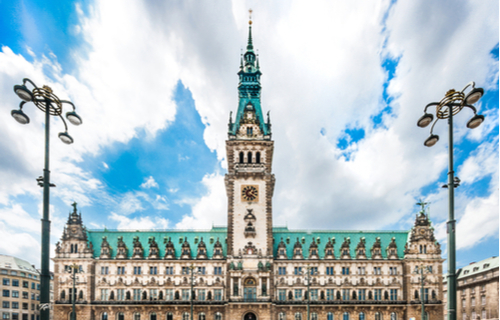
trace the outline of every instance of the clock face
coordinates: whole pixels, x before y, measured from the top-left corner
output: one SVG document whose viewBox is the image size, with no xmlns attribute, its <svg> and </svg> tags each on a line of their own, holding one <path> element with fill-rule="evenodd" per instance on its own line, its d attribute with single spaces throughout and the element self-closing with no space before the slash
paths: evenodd
<svg viewBox="0 0 500 320">
<path fill-rule="evenodd" d="M 244 185 L 246 186 L 242 186 L 241 193 L 242 199 L 243 201 L 254 202 L 258 201 L 258 186 L 250 185 Z"/>
</svg>

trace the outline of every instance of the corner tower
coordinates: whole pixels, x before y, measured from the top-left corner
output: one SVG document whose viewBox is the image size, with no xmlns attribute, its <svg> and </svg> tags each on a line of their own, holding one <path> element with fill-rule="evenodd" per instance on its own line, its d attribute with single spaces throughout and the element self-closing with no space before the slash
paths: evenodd
<svg viewBox="0 0 500 320">
<path fill-rule="evenodd" d="M 273 142 L 271 138 L 271 126 L 268 112 L 267 121 L 264 121 L 261 105 L 261 74 L 258 58 L 254 51 L 252 37 L 252 23 L 250 19 L 248 42 L 245 53 L 242 57 L 238 74 L 239 78 L 238 90 L 239 100 L 236 116 L 234 121 L 231 113 L 229 121 L 228 136 L 226 143 L 226 149 L 228 164 L 228 172 L 225 177 L 225 182 L 228 199 L 228 258 L 249 258 L 244 260 L 245 268 L 257 268 L 257 262 L 251 263 L 252 258 L 272 258 L 273 251 L 272 242 L 272 201 L 275 179 L 272 173 Z"/>
</svg>

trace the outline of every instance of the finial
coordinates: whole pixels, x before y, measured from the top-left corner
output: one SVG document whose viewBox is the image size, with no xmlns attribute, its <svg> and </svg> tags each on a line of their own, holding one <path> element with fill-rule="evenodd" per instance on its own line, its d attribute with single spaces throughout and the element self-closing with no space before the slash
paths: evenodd
<svg viewBox="0 0 500 320">
<path fill-rule="evenodd" d="M 250 8 L 249 13 L 250 17 L 249 24 L 249 34 L 247 47 L 247 51 L 252 51 L 253 53 L 253 46 L 252 41 L 251 28 L 252 22 L 251 17 L 252 11 Z"/>
<path fill-rule="evenodd" d="M 249 9 L 249 25 L 253 24 L 252 23 L 252 15 L 251 17 L 253 10 L 251 9 Z"/>
<path fill-rule="evenodd" d="M 72 205 L 74 209 L 74 212 L 77 212 L 77 203 L 75 202 L 73 202 Z"/>
</svg>

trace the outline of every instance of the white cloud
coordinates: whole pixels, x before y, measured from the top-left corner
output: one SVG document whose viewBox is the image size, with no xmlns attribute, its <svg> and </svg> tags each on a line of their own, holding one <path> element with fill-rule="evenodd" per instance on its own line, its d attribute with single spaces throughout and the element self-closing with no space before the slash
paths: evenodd
<svg viewBox="0 0 500 320">
<path fill-rule="evenodd" d="M 163 229 L 167 229 L 169 225 L 169 220 L 161 217 L 144 216 L 133 218 L 129 218 L 123 215 L 120 215 L 112 211 L 108 219 L 118 222 L 117 229 L 128 230 L 140 230 Z"/>
<path fill-rule="evenodd" d="M 140 185 L 141 188 L 149 189 L 152 188 L 157 188 L 159 187 L 158 184 L 152 176 L 147 177 L 149 178 L 145 178 L 145 182 Z"/>
<path fill-rule="evenodd" d="M 122 198 L 119 204 L 119 212 L 123 214 L 128 215 L 134 213 L 138 211 L 142 211 L 145 209 L 144 208 L 140 199 L 140 198 L 144 198 L 147 197 L 144 193 L 136 192 L 127 192 Z"/>
</svg>

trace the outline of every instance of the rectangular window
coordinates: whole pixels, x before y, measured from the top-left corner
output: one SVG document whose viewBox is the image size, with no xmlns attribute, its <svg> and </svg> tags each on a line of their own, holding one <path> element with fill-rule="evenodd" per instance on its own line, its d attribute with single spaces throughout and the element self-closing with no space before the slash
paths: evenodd
<svg viewBox="0 0 500 320">
<path fill-rule="evenodd" d="M 235 279 L 234 278 L 233 291 L 233 296 L 238 296 L 239 294 L 239 289 L 237 281 L 239 280 Z"/>
<path fill-rule="evenodd" d="M 475 298 L 471 298 L 471 306 L 475 306 Z"/>
<path fill-rule="evenodd" d="M 31 300 L 35 300 L 35 295 L 33 292 L 31 295 Z"/>
<path fill-rule="evenodd" d="M 29 310 L 29 304 L 27 303 L 22 303 L 22 309 L 25 310 Z"/>
<path fill-rule="evenodd" d="M 19 303 L 17 302 L 12 302 L 12 308 L 15 309 L 19 309 Z"/>
<path fill-rule="evenodd" d="M 214 300 L 217 301 L 221 301 L 222 299 L 222 289 L 215 289 L 214 292 Z"/>
<path fill-rule="evenodd" d="M 310 300 L 313 301 L 317 301 L 318 299 L 318 289 L 310 289 Z"/>
<path fill-rule="evenodd" d="M 174 290 L 172 289 L 166 289 L 165 298 L 165 300 L 169 301 L 173 301 L 174 299 Z"/>
<path fill-rule="evenodd" d="M 361 301 L 365 301 L 366 299 L 366 289 L 359 289 L 358 292 L 358 300 Z"/>
<path fill-rule="evenodd" d="M 207 268 L 203 267 L 198 267 L 198 274 L 200 274 L 205 275 L 206 271 L 205 269 Z"/>
<path fill-rule="evenodd" d="M 139 266 L 135 266 L 134 269 L 134 275 L 140 275 L 141 273 L 141 267 Z"/>
<path fill-rule="evenodd" d="M 32 303 L 31 306 L 31 310 L 35 310 L 35 304 Z"/>
<path fill-rule="evenodd" d="M 30 315 L 26 314 L 22 314 L 22 320 L 29 320 L 28 317 Z"/>
<path fill-rule="evenodd" d="M 12 313 L 12 320 L 19 320 L 19 314 L 17 313 Z"/>
<path fill-rule="evenodd" d="M 279 267 L 278 270 L 279 271 L 278 274 L 281 275 L 286 275 L 286 267 Z"/>
<path fill-rule="evenodd" d="M 35 290 L 34 289 L 36 288 L 36 284 L 33 282 L 32 281 L 31 289 Z"/>
<path fill-rule="evenodd" d="M 302 289 L 295 289 L 294 292 L 295 292 L 294 299 L 297 300 L 302 300 Z"/>
<path fill-rule="evenodd" d="M 2 295 L 4 297 L 10 297 L 10 291 L 8 290 L 3 290 Z"/>
<path fill-rule="evenodd" d="M 152 275 L 156 275 L 157 273 L 157 268 L 155 265 L 154 267 L 150 267 L 150 274 Z"/>
<path fill-rule="evenodd" d="M 103 275 L 107 275 L 109 271 L 108 267 L 106 267 L 102 266 L 101 269 L 101 274 Z"/>
<path fill-rule="evenodd" d="M 12 297 L 15 298 L 19 298 L 19 291 L 12 291 Z"/>
<path fill-rule="evenodd" d="M 117 274 L 120 275 L 124 275 L 125 273 L 125 268 L 124 266 L 121 266 L 117 267 Z"/>
<path fill-rule="evenodd" d="M 25 288 L 29 288 L 29 282 L 27 281 L 23 281 L 22 283 L 22 287 Z"/>
<path fill-rule="evenodd" d="M 398 298 L 397 294 L 398 290 L 396 289 L 390 289 L 390 300 L 392 301 L 396 301 Z M 427 300 L 428 296 L 427 296 L 425 300 Z"/>
<path fill-rule="evenodd" d="M 294 270 L 294 274 L 297 275 L 301 275 L 302 273 L 302 267 L 295 267 Z"/>
<path fill-rule="evenodd" d="M 109 299 L 109 290 L 107 289 L 101 289 L 101 300 L 104 301 L 108 301 Z"/>
<path fill-rule="evenodd" d="M 27 292 L 23 291 L 22 294 L 22 298 L 25 299 L 29 299 L 29 292 Z"/>
<path fill-rule="evenodd" d="M 310 275 L 317 275 L 318 273 L 318 267 L 311 267 L 309 268 L 310 272 Z"/>
<path fill-rule="evenodd" d="M 374 267 L 374 274 L 377 275 L 381 275 L 381 267 Z"/>
<path fill-rule="evenodd" d="M 10 319 L 10 313 L 8 313 L 4 312 L 2 315 L 2 319 Z"/>
<path fill-rule="evenodd" d="M 174 274 L 173 270 L 174 272 L 174 269 L 171 265 L 170 267 L 166 267 L 166 271 L 165 274 L 168 275 L 172 275 Z"/>
<path fill-rule="evenodd" d="M 190 300 L 190 289 L 182 289 L 182 300 Z"/>
<path fill-rule="evenodd" d="M 2 284 L 5 286 L 9 286 L 10 284 L 10 279 L 6 278 L 3 278 Z"/>
<path fill-rule="evenodd" d="M 326 274 L 329 275 L 334 275 L 334 267 L 326 267 Z"/>
<path fill-rule="evenodd" d="M 350 299 L 350 289 L 343 289 L 342 292 L 342 300 L 346 301 Z"/>
<path fill-rule="evenodd" d="M 120 301 L 124 301 L 125 299 L 125 289 L 117 289 L 117 300 Z"/>
<path fill-rule="evenodd" d="M 205 301 L 206 299 L 205 289 L 198 289 L 197 292 L 197 300 L 201 301 Z"/>
<path fill-rule="evenodd" d="M 487 304 L 486 303 L 486 296 L 482 296 L 481 299 L 482 306 L 483 305 Z"/>
<path fill-rule="evenodd" d="M 182 267 L 182 274 L 187 274 L 185 275 L 189 274 L 189 267 Z"/>
<path fill-rule="evenodd" d="M 150 289 L 149 292 L 149 296 L 151 300 L 157 300 L 158 298 L 158 289 Z"/>
<path fill-rule="evenodd" d="M 214 275 L 222 275 L 222 267 L 214 267 Z"/>
<path fill-rule="evenodd" d="M 358 267 L 358 275 L 365 275 L 365 267 Z"/>
<path fill-rule="evenodd" d="M 377 301 L 381 301 L 382 299 L 382 289 L 375 289 L 374 292 L 374 300 Z"/>
<path fill-rule="evenodd" d="M 349 275 L 349 267 L 342 267 L 342 275 Z"/>
<path fill-rule="evenodd" d="M 327 289 L 326 292 L 326 300 L 330 301 L 334 300 L 334 289 Z"/>
<path fill-rule="evenodd" d="M 136 301 L 140 301 L 141 299 L 141 289 L 133 289 L 133 300 Z"/>
<path fill-rule="evenodd" d="M 37 290 L 40 290 L 40 284 L 37 284 Z"/>
<path fill-rule="evenodd" d="M 12 286 L 17 287 L 19 287 L 19 280 L 14 280 L 13 278 L 12 282 Z"/>
<path fill-rule="evenodd" d="M 286 299 L 286 290 L 282 289 L 279 289 L 278 292 L 278 300 L 281 301 L 285 301 Z"/>
<path fill-rule="evenodd" d="M 3 301 L 2 304 L 2 308 L 8 308 L 6 309 L 10 308 L 10 302 L 8 301 Z"/>
<path fill-rule="evenodd" d="M 429 301 L 429 290 L 430 289 L 426 288 L 424 290 L 424 301 Z"/>
</svg>

